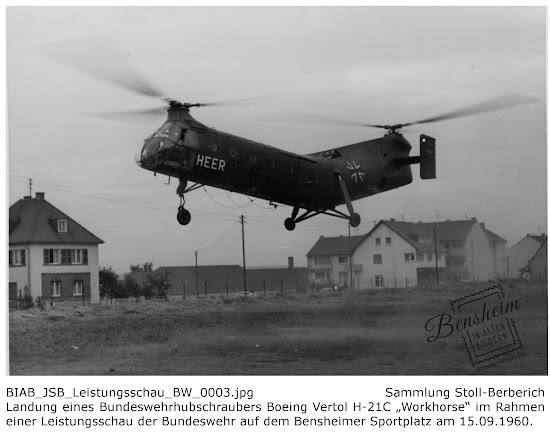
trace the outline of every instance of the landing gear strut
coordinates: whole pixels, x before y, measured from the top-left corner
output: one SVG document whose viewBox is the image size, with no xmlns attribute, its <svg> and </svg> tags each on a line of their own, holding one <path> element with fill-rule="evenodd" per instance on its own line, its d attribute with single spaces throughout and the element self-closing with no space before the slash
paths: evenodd
<svg viewBox="0 0 550 435">
<path fill-rule="evenodd" d="M 361 218 L 359 214 L 354 211 L 351 199 L 347 189 L 346 185 L 339 172 L 335 172 L 342 192 L 349 215 L 335 209 L 307 209 L 298 217 L 299 207 L 294 207 L 291 217 L 286 219 L 283 224 L 288 231 L 295 230 L 296 224 L 312 217 L 322 214 L 337 217 L 348 220 L 351 227 L 355 228 L 359 226 L 361 222 Z"/>
<path fill-rule="evenodd" d="M 177 218 L 178 222 L 182 225 L 188 225 L 191 220 L 191 215 L 189 211 L 184 208 L 185 203 L 184 194 L 203 186 L 196 183 L 188 189 L 187 186 L 187 179 L 181 178 L 178 180 L 180 181 L 179 185 L 177 189 L 177 193 L 180 198 L 180 204 L 178 208 Z"/>
</svg>

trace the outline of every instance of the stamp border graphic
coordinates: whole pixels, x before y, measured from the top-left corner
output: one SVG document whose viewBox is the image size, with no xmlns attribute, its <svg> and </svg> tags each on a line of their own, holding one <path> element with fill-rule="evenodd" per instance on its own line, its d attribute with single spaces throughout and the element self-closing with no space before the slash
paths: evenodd
<svg viewBox="0 0 550 435">
<path fill-rule="evenodd" d="M 505 314 L 506 323 L 514 341 L 498 349 L 492 350 L 484 354 L 477 355 L 475 348 L 473 344 L 469 333 L 466 329 L 462 335 L 462 337 L 465 345 L 471 362 L 473 366 L 484 362 L 507 354 L 523 348 L 514 320 Z M 504 292 L 500 284 L 489 288 L 460 298 L 450 302 L 454 314 L 461 313 L 460 307 L 466 304 L 479 301 L 496 295 L 501 302 L 504 298 Z M 509 347 L 513 347 L 503 352 L 496 353 Z M 492 354 L 486 358 L 480 359 L 488 354 Z"/>
</svg>

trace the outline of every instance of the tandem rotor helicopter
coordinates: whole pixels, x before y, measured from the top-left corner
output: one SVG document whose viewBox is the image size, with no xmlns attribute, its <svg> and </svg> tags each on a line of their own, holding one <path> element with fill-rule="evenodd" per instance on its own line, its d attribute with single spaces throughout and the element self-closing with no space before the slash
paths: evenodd
<svg viewBox="0 0 550 435">
<path fill-rule="evenodd" d="M 124 62 L 124 56 L 111 47 L 98 50 L 103 56 L 109 51 L 107 58 L 95 60 L 92 51 L 71 48 L 72 56 L 63 47 L 45 51 L 48 57 L 139 94 L 164 100 L 164 107 L 145 110 L 113 113 L 112 116 L 167 113 L 167 120 L 138 148 L 136 163 L 145 170 L 177 178 L 179 182 L 177 193 L 180 199 L 177 215 L 178 222 L 182 225 L 190 224 L 191 214 L 185 207 L 185 194 L 203 186 L 209 186 L 266 200 L 273 204 L 284 204 L 293 208 L 291 215 L 284 222 L 285 229 L 293 231 L 297 224 L 320 214 L 346 219 L 353 228 L 361 223 L 360 215 L 354 211 L 353 201 L 401 187 L 412 182 L 411 165 L 419 164 L 421 179 L 434 179 L 436 175 L 435 139 L 424 134 L 420 135 L 420 151 L 418 156 L 409 156 L 412 146 L 399 130 L 412 125 L 430 123 L 502 109 L 538 101 L 530 97 L 512 94 L 491 99 L 453 111 L 407 123 L 388 125 L 372 124 L 316 115 L 291 116 L 285 121 L 379 128 L 387 131 L 383 137 L 306 155 L 297 154 L 207 127 L 191 116 L 191 109 L 207 106 L 230 106 L 247 104 L 248 100 L 202 103 L 184 103 L 166 97 Z M 104 69 L 105 63 L 118 69 L 114 74 Z M 347 214 L 335 208 L 346 205 Z"/>
</svg>

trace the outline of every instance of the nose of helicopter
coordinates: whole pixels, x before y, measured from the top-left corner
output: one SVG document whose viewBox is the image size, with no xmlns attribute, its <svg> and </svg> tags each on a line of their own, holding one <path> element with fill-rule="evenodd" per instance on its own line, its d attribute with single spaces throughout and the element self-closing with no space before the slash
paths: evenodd
<svg viewBox="0 0 550 435">
<path fill-rule="evenodd" d="M 152 169 L 163 163 L 167 158 L 172 148 L 176 144 L 169 139 L 164 137 L 153 137 L 146 140 L 143 146 L 138 148 L 135 153 L 134 158 L 138 166 L 147 169 Z"/>
</svg>

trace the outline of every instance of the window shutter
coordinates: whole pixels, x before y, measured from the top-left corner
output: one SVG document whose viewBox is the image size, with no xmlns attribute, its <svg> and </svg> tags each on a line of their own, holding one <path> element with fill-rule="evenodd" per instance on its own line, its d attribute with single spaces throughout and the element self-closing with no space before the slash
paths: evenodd
<svg viewBox="0 0 550 435">
<path fill-rule="evenodd" d="M 82 252 L 83 257 L 82 260 L 83 264 L 88 264 L 88 251 L 87 249 L 83 249 Z"/>
<path fill-rule="evenodd" d="M 26 251 L 27 250 L 23 249 L 21 251 L 21 265 L 24 266 L 26 265 Z"/>
<path fill-rule="evenodd" d="M 43 251 L 44 255 L 44 263 L 45 265 L 49 264 L 49 251 L 48 249 L 44 249 Z"/>
</svg>

